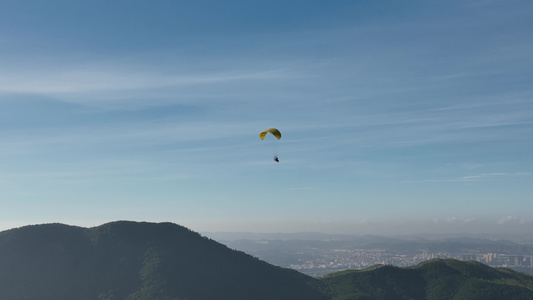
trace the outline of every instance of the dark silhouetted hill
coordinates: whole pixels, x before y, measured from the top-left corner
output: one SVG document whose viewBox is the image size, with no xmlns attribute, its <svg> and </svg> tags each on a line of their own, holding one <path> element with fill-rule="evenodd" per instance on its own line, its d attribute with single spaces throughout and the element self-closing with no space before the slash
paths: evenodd
<svg viewBox="0 0 533 300">
<path fill-rule="evenodd" d="M 317 288 L 318 280 L 295 271 L 274 266 L 241 252 L 236 251 L 178 225 L 170 223 L 143 223 L 119 221 L 88 229 L 60 224 L 35 225 L 0 232 L 0 300 L 32 299 L 41 300 L 84 300 L 119 300 L 246 299 L 327 299 Z"/>
<path fill-rule="evenodd" d="M 505 299 L 522 300 L 533 299 L 533 277 L 507 269 L 490 267 L 481 263 L 472 261 L 466 262 L 450 259 L 430 261 L 411 267 L 401 268 L 387 265 L 381 266 L 376 266 L 363 270 L 351 270 L 329 274 L 322 279 L 324 284 L 328 287 L 328 293 L 333 300 L 348 300 L 352 299 L 363 300 L 385 299 L 396 300 L 406 299 L 416 300 L 447 299 L 468 300 L 472 299 L 481 300 L 501 300 Z"/>
</svg>

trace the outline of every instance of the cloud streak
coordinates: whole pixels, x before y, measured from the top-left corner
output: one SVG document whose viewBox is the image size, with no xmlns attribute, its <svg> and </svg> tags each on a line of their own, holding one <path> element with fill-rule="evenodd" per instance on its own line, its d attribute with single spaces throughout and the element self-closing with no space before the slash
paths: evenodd
<svg viewBox="0 0 533 300">
<path fill-rule="evenodd" d="M 147 72 L 141 70 L 145 68 L 138 65 L 138 70 L 122 67 L 111 68 L 103 66 L 99 68 L 94 66 L 89 69 L 81 67 L 64 70 L 60 69 L 30 70 L 23 72 L 8 72 L 4 70 L 3 74 L 0 73 L 0 92 L 7 94 L 39 94 L 60 97 L 65 100 L 73 100 L 81 97 L 85 94 L 122 92 L 122 97 L 132 97 L 137 92 L 145 90 L 164 89 L 181 89 L 185 87 L 198 87 L 202 90 L 211 85 L 215 86 L 223 84 L 245 84 L 250 81 L 259 81 L 282 80 L 287 79 L 290 75 L 283 70 L 273 69 L 239 70 L 237 66 L 234 70 L 229 68 L 204 72 L 195 74 L 188 73 L 180 74 L 170 74 L 160 73 L 155 70 Z M 105 97 L 104 93 L 101 97 Z"/>
</svg>

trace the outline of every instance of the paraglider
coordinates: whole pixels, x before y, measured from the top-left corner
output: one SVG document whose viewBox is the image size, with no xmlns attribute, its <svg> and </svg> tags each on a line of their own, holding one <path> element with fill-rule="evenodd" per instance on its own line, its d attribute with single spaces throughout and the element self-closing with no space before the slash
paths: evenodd
<svg viewBox="0 0 533 300">
<path fill-rule="evenodd" d="M 275 128 L 271 128 L 264 131 L 262 131 L 259 135 L 261 140 L 264 140 L 265 136 L 269 133 L 273 135 L 273 136 L 277 138 L 277 140 L 281 139 L 281 134 L 279 130 Z M 275 162 L 279 163 L 279 159 L 276 153 L 273 159 L 274 159 Z"/>
<path fill-rule="evenodd" d="M 262 141 L 263 140 L 267 133 L 271 133 L 273 135 L 279 140 L 281 138 L 281 134 L 279 130 L 275 128 L 270 128 L 260 133 L 260 137 Z"/>
</svg>

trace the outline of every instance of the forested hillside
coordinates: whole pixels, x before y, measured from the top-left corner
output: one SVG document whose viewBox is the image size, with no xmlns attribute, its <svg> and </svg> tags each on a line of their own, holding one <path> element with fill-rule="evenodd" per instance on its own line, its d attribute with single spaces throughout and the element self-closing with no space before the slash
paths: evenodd
<svg viewBox="0 0 533 300">
<path fill-rule="evenodd" d="M 58 224 L 28 226 L 0 233 L 0 291 L 1 299 L 15 300 L 20 299 L 52 300 L 69 299 L 105 300 L 190 299 L 325 299 L 323 295 L 312 285 L 319 281 L 290 269 L 285 269 L 268 264 L 242 252 L 232 250 L 185 228 L 171 223 L 141 223 L 120 221 L 89 229 Z"/>
<path fill-rule="evenodd" d="M 322 279 L 324 283 L 328 288 L 329 294 L 333 300 L 363 299 L 367 300 L 388 299 L 421 299 L 448 299 L 467 300 L 474 299 L 481 300 L 492 299 L 496 300 L 507 299 L 533 299 L 533 277 L 507 269 L 499 269 L 490 267 L 474 261 L 466 262 L 449 259 L 443 260 L 439 259 L 419 264 L 412 267 L 402 268 L 391 266 L 376 266 L 363 270 L 352 270 L 330 274 Z"/>
</svg>

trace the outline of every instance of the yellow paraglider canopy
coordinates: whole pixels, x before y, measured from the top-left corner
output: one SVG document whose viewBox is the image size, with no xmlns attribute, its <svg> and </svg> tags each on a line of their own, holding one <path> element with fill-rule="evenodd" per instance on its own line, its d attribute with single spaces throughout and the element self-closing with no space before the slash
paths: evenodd
<svg viewBox="0 0 533 300">
<path fill-rule="evenodd" d="M 267 133 L 271 133 L 273 135 L 278 139 L 282 138 L 281 137 L 281 134 L 279 130 L 275 128 L 271 128 L 266 130 L 262 132 L 261 132 L 259 136 L 261 136 L 260 137 L 262 141 Z"/>
</svg>

